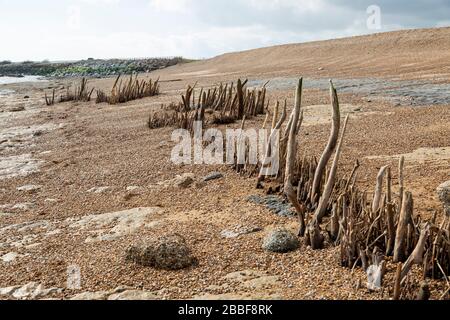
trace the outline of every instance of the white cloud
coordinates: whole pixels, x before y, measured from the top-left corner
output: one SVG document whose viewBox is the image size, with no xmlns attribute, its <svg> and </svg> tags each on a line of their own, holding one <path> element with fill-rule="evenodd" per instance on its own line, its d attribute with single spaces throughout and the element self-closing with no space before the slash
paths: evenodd
<svg viewBox="0 0 450 320">
<path fill-rule="evenodd" d="M 186 11 L 189 7 L 190 0 L 150 0 L 149 4 L 151 8 L 159 11 L 174 12 L 181 12 Z"/>
<path fill-rule="evenodd" d="M 436 23 L 436 27 L 450 27 L 450 20 L 445 20 L 447 21 L 440 21 Z"/>
<path fill-rule="evenodd" d="M 3 42 L 7 43 L 0 52 L 0 59 L 24 60 L 29 59 L 74 59 L 90 57 L 106 58 L 111 57 L 167 56 L 178 55 L 195 58 L 215 56 L 222 53 L 278 44 L 310 41 L 370 33 L 375 31 L 366 29 L 367 5 L 374 3 L 370 0 L 351 2 L 343 0 L 137 0 L 130 1 L 116 0 L 64 0 L 55 5 L 52 0 L 28 1 L 29 12 L 23 12 L 23 5 L 13 1 L 1 0 L 2 5 L 0 27 Z M 418 0 L 413 3 L 406 0 L 376 0 L 381 7 L 382 24 L 380 32 L 415 27 L 449 26 L 450 4 L 447 0 L 433 0 L 434 6 L 429 5 L 429 0 Z M 67 14 L 68 5 L 80 6 L 80 14 Z M 67 18 L 73 27 L 79 21 L 79 28 L 68 29 L 65 25 Z"/>
<path fill-rule="evenodd" d="M 89 4 L 94 5 L 111 4 L 116 4 L 120 3 L 121 0 L 77 0 L 80 2 Z"/>
<path fill-rule="evenodd" d="M 324 0 L 248 0 L 248 2 L 252 7 L 257 8 L 263 10 L 269 10 L 283 8 L 290 8 L 294 9 L 299 12 L 317 12 L 325 8 L 327 5 Z"/>
</svg>

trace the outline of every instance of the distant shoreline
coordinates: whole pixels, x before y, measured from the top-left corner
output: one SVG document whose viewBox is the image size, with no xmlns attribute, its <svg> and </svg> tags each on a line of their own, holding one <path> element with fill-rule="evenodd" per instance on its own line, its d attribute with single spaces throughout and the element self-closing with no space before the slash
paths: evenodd
<svg viewBox="0 0 450 320">
<path fill-rule="evenodd" d="M 6 61 L 0 62 L 0 77 L 12 77 L 21 78 L 27 76 L 39 76 L 51 78 L 84 77 L 88 77 L 101 78 L 114 76 L 120 74 L 144 73 L 166 68 L 180 63 L 184 63 L 189 61 L 179 57 L 173 58 L 158 58 L 136 59 L 110 59 L 106 60 L 98 59 L 91 59 L 72 62 L 34 62 L 28 61 L 17 63 Z"/>
</svg>

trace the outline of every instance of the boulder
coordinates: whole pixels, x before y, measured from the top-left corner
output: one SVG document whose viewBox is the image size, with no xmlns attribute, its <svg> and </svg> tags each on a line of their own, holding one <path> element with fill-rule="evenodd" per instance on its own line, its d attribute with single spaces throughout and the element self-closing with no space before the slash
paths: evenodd
<svg viewBox="0 0 450 320">
<path fill-rule="evenodd" d="M 127 249 L 126 256 L 126 260 L 143 266 L 152 267 L 159 269 L 172 270 L 178 270 L 190 267 L 197 262 L 186 242 L 184 238 L 177 234 L 164 236 L 157 239 L 153 239 L 144 245 L 137 246 L 133 246 Z"/>
<path fill-rule="evenodd" d="M 285 253 L 296 250 L 301 245 L 296 235 L 289 231 L 283 228 L 279 228 L 274 230 L 267 235 L 263 241 L 263 249 L 270 252 Z"/>
</svg>

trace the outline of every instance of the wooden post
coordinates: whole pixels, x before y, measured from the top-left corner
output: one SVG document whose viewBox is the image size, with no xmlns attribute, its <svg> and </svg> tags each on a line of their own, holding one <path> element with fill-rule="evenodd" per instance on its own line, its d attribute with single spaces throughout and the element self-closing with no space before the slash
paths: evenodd
<svg viewBox="0 0 450 320">
<path fill-rule="evenodd" d="M 320 159 L 315 173 L 313 182 L 312 187 L 311 198 L 310 200 L 313 204 L 320 191 L 319 189 L 321 180 L 322 180 L 325 169 L 333 153 L 336 148 L 339 136 L 340 126 L 340 111 L 339 102 L 336 89 L 335 89 L 331 80 L 330 81 L 330 93 L 332 104 L 332 126 L 330 136 L 326 147 Z"/>
<path fill-rule="evenodd" d="M 285 179 L 284 186 L 284 191 L 288 199 L 292 204 L 296 210 L 298 217 L 300 226 L 299 227 L 299 236 L 304 236 L 306 227 L 305 228 L 304 214 L 305 208 L 298 202 L 297 194 L 294 190 L 293 185 L 293 173 L 295 161 L 296 160 L 297 144 L 296 139 L 298 123 L 303 121 L 303 115 L 301 111 L 302 83 L 303 79 L 301 78 L 299 81 L 296 92 L 294 111 L 290 128 L 286 159 Z"/>
<path fill-rule="evenodd" d="M 319 204 L 311 221 L 308 227 L 308 233 L 310 238 L 311 244 L 312 249 L 321 249 L 323 245 L 323 238 L 320 234 L 320 228 L 319 226 L 321 222 L 323 217 L 325 216 L 328 205 L 335 183 L 336 176 L 337 172 L 337 168 L 344 139 L 349 119 L 349 115 L 347 115 L 343 128 L 340 140 L 336 150 L 335 156 L 325 188 L 322 196 L 320 199 Z"/>
<path fill-rule="evenodd" d="M 372 205 L 372 214 L 376 214 L 380 207 L 380 201 L 382 196 L 383 186 L 384 177 L 388 168 L 388 166 L 383 166 L 380 170 L 377 177 L 377 182 L 376 186 L 373 200 Z"/>
<path fill-rule="evenodd" d="M 404 192 L 404 165 L 405 159 L 402 155 L 399 161 L 399 198 L 400 196 L 399 203 L 399 208 L 402 208 Z"/>
<path fill-rule="evenodd" d="M 396 235 L 396 239 L 394 249 L 394 262 L 401 262 L 405 261 L 406 257 L 406 245 L 407 227 L 411 220 L 413 211 L 413 200 L 411 192 L 404 192 L 402 204 Z"/>
<path fill-rule="evenodd" d="M 244 115 L 244 100 L 243 85 L 240 79 L 238 79 L 237 86 L 238 107 L 238 113 L 237 115 L 238 119 L 242 119 L 242 118 Z"/>
<path fill-rule="evenodd" d="M 401 291 L 401 277 L 402 265 L 400 262 L 397 266 L 396 274 L 395 278 L 394 287 L 394 291 L 393 300 L 398 300 L 400 299 Z"/>
<path fill-rule="evenodd" d="M 430 224 L 426 223 L 422 228 L 419 240 L 414 250 L 404 264 L 402 269 L 401 276 L 402 282 L 410 270 L 413 264 L 422 264 L 423 260 L 426 242 L 427 242 L 430 230 Z"/>
</svg>

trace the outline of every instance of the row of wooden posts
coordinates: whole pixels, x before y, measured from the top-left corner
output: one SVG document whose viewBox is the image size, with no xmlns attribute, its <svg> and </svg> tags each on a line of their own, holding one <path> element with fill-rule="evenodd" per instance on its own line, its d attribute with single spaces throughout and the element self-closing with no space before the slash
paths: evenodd
<svg viewBox="0 0 450 320">
<path fill-rule="evenodd" d="M 259 89 L 250 89 L 246 88 L 247 80 L 243 81 L 239 79 L 236 84 L 232 83 L 218 86 L 208 89 L 201 88 L 198 95 L 196 95 L 196 85 L 188 87 L 178 103 L 173 103 L 167 106 L 162 105 L 160 111 L 152 112 L 149 118 L 148 124 L 149 128 L 153 129 L 167 126 L 171 126 L 193 131 L 195 121 L 201 121 L 204 129 L 208 125 L 212 125 L 229 124 L 245 118 L 250 118 L 265 113 L 268 103 L 266 105 L 266 89 L 265 85 Z"/>
<path fill-rule="evenodd" d="M 122 104 L 130 101 L 158 95 L 160 92 L 159 80 L 154 81 L 152 80 L 138 79 L 138 75 L 130 75 L 129 79 L 123 83 L 120 74 L 116 79 L 109 95 L 101 90 L 96 90 L 96 103 Z M 57 102 L 60 103 L 72 101 L 78 101 L 87 102 L 91 101 L 92 95 L 96 88 L 88 88 L 88 81 L 85 77 L 80 80 L 80 84 L 76 86 L 73 92 L 70 87 L 67 87 L 65 93 L 60 95 L 59 99 L 55 100 L 56 93 L 55 89 L 52 90 L 52 94 L 48 96 L 45 92 L 45 102 L 47 106 L 53 105 Z"/>
<path fill-rule="evenodd" d="M 303 112 L 301 106 L 303 82 L 301 78 L 297 87 L 293 111 L 288 119 L 285 106 L 280 119 L 273 117 L 272 134 L 281 129 L 284 122 L 289 119 L 280 139 L 279 149 L 281 168 L 277 176 L 264 177 L 264 167 L 267 161 L 263 161 L 256 171 L 260 171 L 257 180 L 257 187 L 261 188 L 267 180 L 278 182 L 281 186 L 282 193 L 295 209 L 299 223 L 299 236 L 305 239 L 305 243 L 313 249 L 323 249 L 326 244 L 340 247 L 340 264 L 345 267 L 352 268 L 359 266 L 366 270 L 376 268 L 382 281 L 386 267 L 386 261 L 388 257 L 400 266 L 395 282 L 394 298 L 400 297 L 400 289 L 404 284 L 413 265 L 418 265 L 422 267 L 424 278 L 443 279 L 447 280 L 450 273 L 450 219 L 446 216 L 438 226 L 437 216 L 426 222 L 413 212 L 413 196 L 404 186 L 404 164 L 405 158 L 401 157 L 398 168 L 398 195 L 392 192 L 392 168 L 388 166 L 381 168 L 377 178 L 373 196 L 358 188 L 356 181 L 360 163 L 356 161 L 354 168 L 345 178 L 338 177 L 337 171 L 347 128 L 349 123 L 348 115 L 342 124 L 338 95 L 331 81 L 330 84 L 331 105 L 333 110 L 331 132 L 326 146 L 319 160 L 308 156 L 299 157 L 298 147 L 301 143 L 299 136 L 303 119 Z M 245 174 L 247 166 L 237 166 L 236 170 Z M 271 149 L 267 148 L 266 158 L 271 157 Z M 267 124 L 269 116 L 267 115 L 263 128 Z M 255 168 L 250 167 L 250 173 L 255 172 Z M 242 129 L 246 125 L 243 120 Z"/>
</svg>

